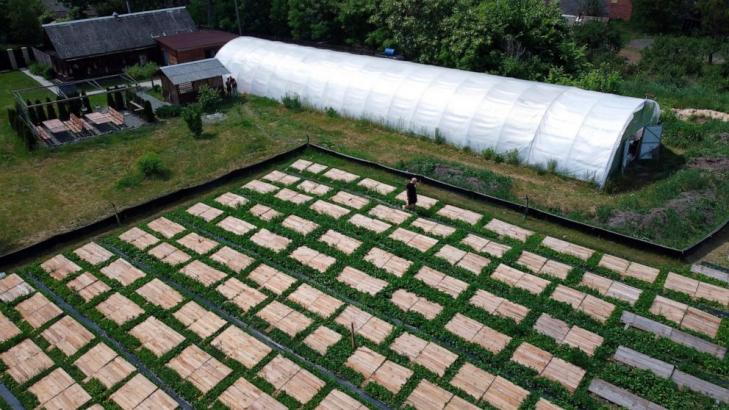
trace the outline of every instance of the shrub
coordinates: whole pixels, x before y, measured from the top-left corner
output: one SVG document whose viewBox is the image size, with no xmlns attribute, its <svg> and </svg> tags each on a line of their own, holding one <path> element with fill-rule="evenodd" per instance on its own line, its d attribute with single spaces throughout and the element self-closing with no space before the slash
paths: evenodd
<svg viewBox="0 0 729 410">
<path fill-rule="evenodd" d="M 16 109 L 12 107 L 8 107 L 7 110 L 7 114 L 8 122 L 12 129 L 17 130 L 18 115 Z"/>
<path fill-rule="evenodd" d="M 46 112 L 45 112 L 44 108 L 41 104 L 40 100 L 36 100 L 34 109 L 38 123 L 41 123 L 47 120 Z"/>
<path fill-rule="evenodd" d="M 498 154 L 496 152 L 493 148 L 490 147 L 483 150 L 482 153 L 483 158 L 487 160 L 491 160 L 495 158 Z"/>
<path fill-rule="evenodd" d="M 547 163 L 547 171 L 552 174 L 556 174 L 558 163 L 555 159 L 549 159 Z"/>
<path fill-rule="evenodd" d="M 145 99 L 143 106 L 143 110 L 142 115 L 145 121 L 149 122 L 153 122 L 156 121 L 156 118 L 150 102 L 146 100 Z"/>
<path fill-rule="evenodd" d="M 182 110 L 182 116 L 187 125 L 189 129 L 192 133 L 195 138 L 199 138 L 201 135 L 203 130 L 202 121 L 201 115 L 202 115 L 200 106 L 196 103 L 197 104 L 191 104 L 186 107 Z"/>
<path fill-rule="evenodd" d="M 339 113 L 333 108 L 330 107 L 326 109 L 326 115 L 331 118 L 337 118 L 339 117 Z"/>
<path fill-rule="evenodd" d="M 153 62 L 148 63 L 143 65 L 137 64 L 125 68 L 124 72 L 136 80 L 148 80 L 152 78 L 159 68 L 157 64 Z"/>
<path fill-rule="evenodd" d="M 51 98 L 46 98 L 46 103 L 47 105 L 45 106 L 47 113 L 47 118 L 50 119 L 54 119 L 58 118 L 53 104 L 50 99 Z"/>
<path fill-rule="evenodd" d="M 153 152 L 146 152 L 137 162 L 137 168 L 142 175 L 147 178 L 167 178 L 171 171 L 166 167 L 158 154 Z"/>
<path fill-rule="evenodd" d="M 509 151 L 505 154 L 505 159 L 508 164 L 515 165 L 519 165 L 520 163 L 519 153 L 518 150 L 514 149 Z"/>
<path fill-rule="evenodd" d="M 200 87 L 198 91 L 197 101 L 200 105 L 203 112 L 208 113 L 212 113 L 216 111 L 222 102 L 222 99 L 218 90 L 214 88 L 212 88 L 205 84 Z"/>
<path fill-rule="evenodd" d="M 56 103 L 58 107 L 58 118 L 63 121 L 67 121 L 70 117 L 68 112 L 67 103 L 59 100 L 62 98 L 59 96 Z"/>
<path fill-rule="evenodd" d="M 302 109 L 302 105 L 298 95 L 287 95 L 282 98 L 282 102 L 284 106 L 288 109 L 292 111 L 299 111 Z"/>
<path fill-rule="evenodd" d="M 113 97 L 114 95 L 114 99 L 116 106 L 114 107 L 118 110 L 125 109 L 126 107 L 123 94 L 121 91 L 115 91 Z"/>
<path fill-rule="evenodd" d="M 34 75 L 40 76 L 47 80 L 52 79 L 53 75 L 53 71 L 50 65 L 34 62 L 29 65 L 30 72 Z"/>
<path fill-rule="evenodd" d="M 92 109 L 89 98 L 86 93 L 86 91 L 83 91 L 81 92 L 82 100 L 81 99 L 83 106 L 85 106 L 87 111 L 89 112 L 93 110 Z"/>
<path fill-rule="evenodd" d="M 434 140 L 436 144 L 441 145 L 446 143 L 446 139 L 445 137 L 438 128 L 436 128 L 435 133 Z"/>
<path fill-rule="evenodd" d="M 158 108 L 155 112 L 158 118 L 172 118 L 180 116 L 183 108 L 179 105 L 174 104 L 172 105 L 164 105 Z"/>
</svg>

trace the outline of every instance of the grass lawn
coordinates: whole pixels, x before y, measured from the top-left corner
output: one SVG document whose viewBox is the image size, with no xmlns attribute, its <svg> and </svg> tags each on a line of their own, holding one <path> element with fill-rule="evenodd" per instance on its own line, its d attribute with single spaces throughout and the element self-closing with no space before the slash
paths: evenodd
<svg viewBox="0 0 729 410">
<path fill-rule="evenodd" d="M 112 203 L 118 210 L 191 185 L 203 182 L 302 143 L 296 136 L 272 134 L 262 127 L 253 125 L 246 110 L 231 110 L 225 122 L 205 127 L 212 139 L 194 140 L 180 119 L 174 119 L 158 125 L 102 137 L 52 150 L 39 150 L 30 154 L 25 153 L 4 120 L 0 143 L 4 157 L 0 164 L 0 191 L 4 192 L 0 206 L 0 253 L 39 241 L 60 232 L 73 229 L 114 213 Z M 167 180 L 147 180 L 134 188 L 117 189 L 117 182 L 135 171 L 136 161 L 146 152 L 157 152 L 172 173 Z"/>
<path fill-rule="evenodd" d="M 0 226 L 6 227 L 0 234 L 0 253 L 39 241 L 53 234 L 71 229 L 111 214 L 113 206 L 121 208 L 142 202 L 183 187 L 202 182 L 302 142 L 308 137 L 313 142 L 356 156 L 394 166 L 423 157 L 460 164 L 478 170 L 486 170 L 510 181 L 509 198 L 522 202 L 527 195 L 531 205 L 593 222 L 605 206 L 620 206 L 629 209 L 649 209 L 678 195 L 682 186 L 664 186 L 654 181 L 616 193 L 598 190 L 591 184 L 515 165 L 484 159 L 481 155 L 395 132 L 366 121 L 355 121 L 308 110 L 290 111 L 279 104 L 262 98 L 248 97 L 249 103 L 227 109 L 228 118 L 221 123 L 205 126 L 212 139 L 194 140 L 179 118 L 161 124 L 52 150 L 42 150 L 29 154 L 20 149 L 13 135 L 6 131 L 0 136 L 0 144 L 7 159 L 0 164 L 0 188 L 6 196 L 0 205 Z M 137 186 L 119 190 L 117 183 L 132 172 L 139 157 L 150 151 L 159 153 L 172 175 L 166 180 L 147 180 Z M 673 243 L 687 243 L 712 228 L 713 220 L 701 220 L 685 235 L 666 234 Z M 627 254 L 628 250 L 617 245 L 616 253 Z M 20 79 L 16 73 L 4 75 L 12 79 Z M 584 237 L 587 242 L 600 242 L 599 239 Z M 675 225 L 658 223 L 657 227 L 671 227 Z M 663 170 L 667 176 L 674 171 Z M 677 157 L 679 153 L 663 157 Z"/>
</svg>

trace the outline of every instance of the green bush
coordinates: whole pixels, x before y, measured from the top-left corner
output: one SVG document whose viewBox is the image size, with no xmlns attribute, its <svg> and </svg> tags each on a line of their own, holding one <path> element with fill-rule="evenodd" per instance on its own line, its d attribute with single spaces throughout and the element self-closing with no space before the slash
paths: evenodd
<svg viewBox="0 0 729 410">
<path fill-rule="evenodd" d="M 326 109 L 326 115 L 331 118 L 339 118 L 339 113 L 333 108 L 330 107 Z"/>
<path fill-rule="evenodd" d="M 505 160 L 508 164 L 515 165 L 519 165 L 521 161 L 520 162 L 519 154 L 518 150 L 514 149 L 507 152 L 506 152 L 505 156 Z"/>
<path fill-rule="evenodd" d="M 547 172 L 551 173 L 552 174 L 556 174 L 558 164 L 557 160 L 553 159 L 549 159 L 547 163 Z"/>
<path fill-rule="evenodd" d="M 166 167 L 158 154 L 153 152 L 146 152 L 137 162 L 137 168 L 142 175 L 147 178 L 167 178 L 171 171 Z"/>
<path fill-rule="evenodd" d="M 143 104 L 143 111 L 142 115 L 145 121 L 149 122 L 153 122 L 156 121 L 156 118 L 150 102 L 150 101 L 145 100 Z"/>
<path fill-rule="evenodd" d="M 435 133 L 434 140 L 436 144 L 441 145 L 446 143 L 446 139 L 445 137 L 438 128 L 436 128 Z"/>
<path fill-rule="evenodd" d="M 182 106 L 175 104 L 170 105 L 164 105 L 160 107 L 155 111 L 156 115 L 160 118 L 169 118 L 180 117 L 182 110 Z"/>
<path fill-rule="evenodd" d="M 53 79 L 53 70 L 50 65 L 34 62 L 29 65 L 28 67 L 31 73 L 34 75 L 40 76 L 47 80 Z"/>
<path fill-rule="evenodd" d="M 18 116 L 16 109 L 12 107 L 8 107 L 7 110 L 7 116 L 8 122 L 12 129 L 17 130 L 17 126 Z"/>
<path fill-rule="evenodd" d="M 498 155 L 494 149 L 490 147 L 483 150 L 482 153 L 483 158 L 487 160 L 491 160 L 494 159 L 495 156 Z"/>
<path fill-rule="evenodd" d="M 159 69 L 159 67 L 155 62 L 150 62 L 143 65 L 137 64 L 125 68 L 124 72 L 136 80 L 150 80 Z"/>
<path fill-rule="evenodd" d="M 282 102 L 284 106 L 288 109 L 292 111 L 301 111 L 302 109 L 302 105 L 298 95 L 287 95 L 282 98 Z"/>
<path fill-rule="evenodd" d="M 201 114 L 202 116 L 201 108 L 199 104 L 195 103 L 187 106 L 182 110 L 182 116 L 187 125 L 189 129 L 192 133 L 195 138 L 199 138 L 202 134 L 203 128 Z"/>
<path fill-rule="evenodd" d="M 210 87 L 206 83 L 199 88 L 198 92 L 197 101 L 200 105 L 203 112 L 208 113 L 212 113 L 216 111 L 219 107 L 222 102 L 222 99 L 218 90 Z"/>
</svg>

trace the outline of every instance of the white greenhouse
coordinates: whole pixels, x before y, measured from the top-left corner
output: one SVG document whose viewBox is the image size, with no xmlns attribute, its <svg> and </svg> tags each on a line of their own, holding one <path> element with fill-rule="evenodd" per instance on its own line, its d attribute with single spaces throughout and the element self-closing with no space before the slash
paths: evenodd
<svg viewBox="0 0 729 410">
<path fill-rule="evenodd" d="M 440 134 L 450 143 L 480 151 L 490 147 L 502 154 L 516 149 L 522 162 L 543 167 L 553 162 L 559 172 L 604 185 L 610 175 L 621 170 L 635 157 L 649 158 L 660 142 L 659 105 L 654 101 L 583 90 L 577 88 L 515 79 L 371 56 L 358 55 L 295 45 L 249 37 L 239 37 L 226 44 L 216 56 L 237 80 L 239 91 L 280 100 L 286 96 L 297 96 L 305 104 L 322 110 L 331 108 L 348 117 L 366 119 L 398 129 L 432 137 Z"/>
</svg>

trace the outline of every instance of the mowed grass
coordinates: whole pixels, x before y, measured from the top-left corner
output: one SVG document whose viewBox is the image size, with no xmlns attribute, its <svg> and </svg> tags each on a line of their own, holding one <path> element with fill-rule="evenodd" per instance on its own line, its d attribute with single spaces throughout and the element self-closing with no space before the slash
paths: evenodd
<svg viewBox="0 0 729 410">
<path fill-rule="evenodd" d="M 52 150 L 41 150 L 27 154 L 6 125 L 0 139 L 4 160 L 0 165 L 0 189 L 3 193 L 0 210 L 0 255 L 112 214 L 114 207 L 119 209 L 143 202 L 184 187 L 200 183 L 304 142 L 308 138 L 313 142 L 343 152 L 393 166 L 423 156 L 464 164 L 477 169 L 485 169 L 512 179 L 511 196 L 522 203 L 527 195 L 532 205 L 566 214 L 594 215 L 602 205 L 614 203 L 637 192 L 609 194 L 588 183 L 534 170 L 522 166 L 486 160 L 481 155 L 391 130 L 366 121 L 348 119 L 309 110 L 291 111 L 271 100 L 249 96 L 246 103 L 225 108 L 228 118 L 221 123 L 204 126 L 211 139 L 193 140 L 182 120 L 175 119 L 134 131 L 120 133 Z M 118 181 L 133 172 L 137 160 L 146 152 L 157 152 L 171 172 L 170 178 L 165 180 L 152 179 L 127 189 L 118 189 Z M 21 73 L 0 74 L 5 102 L 10 89 L 25 86 L 20 80 L 32 81 Z M 9 77 L 19 84 L 7 86 L 4 77 Z M 602 243 L 600 239 L 585 236 L 584 241 Z M 556 228 L 565 235 L 572 235 L 572 231 Z"/>
<path fill-rule="evenodd" d="M 52 150 L 42 149 L 29 154 L 17 153 L 10 149 L 14 144 L 14 133 L 2 133 L 3 152 L 10 158 L 0 163 L 0 228 L 0 254 L 40 241 L 55 234 L 76 228 L 113 214 L 114 207 L 122 209 L 186 187 L 204 182 L 302 143 L 303 141 L 291 135 L 282 138 L 254 124 L 264 120 L 250 120 L 255 114 L 246 107 L 229 110 L 227 119 L 221 123 L 204 126 L 210 139 L 193 139 L 182 120 L 176 119 L 134 130 L 101 137 Z M 136 170 L 136 161 L 146 152 L 157 152 L 171 172 L 169 179 L 148 179 L 136 186 L 124 189 L 117 188 L 118 181 Z"/>
</svg>

